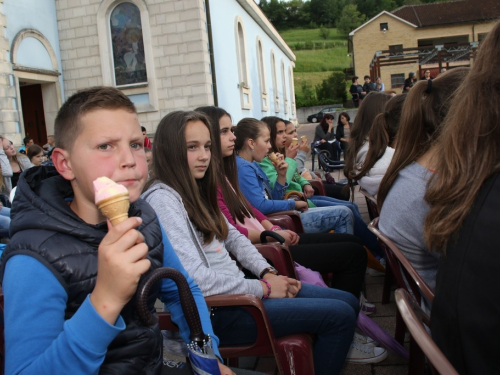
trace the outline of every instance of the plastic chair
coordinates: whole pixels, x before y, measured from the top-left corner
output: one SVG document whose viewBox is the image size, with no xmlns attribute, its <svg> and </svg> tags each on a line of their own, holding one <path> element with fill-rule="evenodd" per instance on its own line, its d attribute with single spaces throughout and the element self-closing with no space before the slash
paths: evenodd
<svg viewBox="0 0 500 375">
<path fill-rule="evenodd" d="M 450 375 L 458 375 L 458 373 L 441 351 L 432 339 L 423 324 L 429 325 L 429 318 L 414 299 L 405 289 L 401 288 L 395 291 L 395 297 L 398 310 L 411 335 L 410 348 L 410 358 L 409 369 L 410 373 L 422 374 L 423 367 L 424 353 L 430 363 L 431 371 L 434 373 Z"/>
<path fill-rule="evenodd" d="M 376 198 L 372 195 L 367 192 L 367 191 L 360 187 L 359 192 L 364 195 L 367 205 L 370 220 L 374 220 L 375 218 L 379 217 L 379 212 Z"/>
<path fill-rule="evenodd" d="M 293 211 L 282 211 L 271 213 L 266 215 L 269 221 L 270 221 L 274 224 L 286 229 L 291 230 L 297 233 L 304 233 L 304 230 L 300 216 L 300 215 L 297 211 Z"/>
<path fill-rule="evenodd" d="M 326 196 L 326 194 L 324 186 L 322 181 L 316 180 L 308 180 L 311 186 L 316 187 L 318 191 L 318 195 L 325 196 Z"/>
<path fill-rule="evenodd" d="M 395 244 L 385 235 L 378 229 L 378 224 L 379 218 L 375 218 L 368 226 L 368 229 L 376 235 L 386 255 L 388 266 L 386 269 L 386 276 L 384 281 L 384 285 L 382 303 L 388 303 L 390 299 L 390 294 L 392 285 L 395 281 L 398 287 L 410 292 L 409 288 L 419 303 L 421 303 L 423 295 L 432 304 L 434 297 L 434 291 L 429 287 Z M 399 313 L 396 315 L 396 328 L 395 339 L 403 345 L 405 328 L 403 322 Z"/>
</svg>

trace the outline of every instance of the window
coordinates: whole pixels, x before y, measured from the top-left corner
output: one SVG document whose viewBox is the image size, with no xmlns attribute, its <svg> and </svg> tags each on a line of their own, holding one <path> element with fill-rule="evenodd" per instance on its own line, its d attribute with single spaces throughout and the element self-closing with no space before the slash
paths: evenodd
<svg viewBox="0 0 500 375">
<path fill-rule="evenodd" d="M 283 90 L 284 104 L 284 113 L 287 114 L 288 114 L 288 99 L 287 92 L 286 88 L 285 69 L 284 61 L 282 59 L 281 64 L 281 74 Z"/>
<path fill-rule="evenodd" d="M 276 113 L 279 113 L 280 109 L 279 96 L 277 81 L 277 77 L 276 66 L 274 51 L 271 51 L 271 62 L 272 82 L 273 87 L 274 103 L 274 108 Z"/>
<path fill-rule="evenodd" d="M 127 1 L 116 6 L 111 13 L 110 18 L 110 26 L 112 45 L 115 82 L 116 86 L 122 86 L 147 82 L 147 76 L 142 27 L 139 8 L 135 5 Z"/>
<path fill-rule="evenodd" d="M 239 79 L 238 85 L 240 93 L 241 107 L 244 109 L 251 109 L 251 98 L 249 78 L 248 71 L 248 64 L 246 50 L 246 41 L 242 18 L 238 16 L 235 21 L 236 47 L 238 67 Z"/>
<path fill-rule="evenodd" d="M 290 91 L 291 105 L 291 109 L 292 115 L 295 115 L 295 105 L 296 107 L 295 98 L 294 88 L 293 73 L 293 68 L 291 65 L 289 68 L 289 85 Z"/>
<path fill-rule="evenodd" d="M 380 23 L 380 30 L 384 32 L 388 30 L 389 30 L 388 25 L 388 23 Z"/>
<path fill-rule="evenodd" d="M 257 37 L 257 55 L 258 67 L 259 79 L 261 98 L 261 106 L 263 113 L 269 110 L 268 103 L 267 87 L 266 80 L 265 67 L 264 60 L 262 42 L 260 38 L 261 37 Z"/>
<path fill-rule="evenodd" d="M 391 74 L 391 87 L 394 88 L 400 88 L 404 85 L 405 77 L 404 73 L 400 73 L 402 74 Z"/>
<path fill-rule="evenodd" d="M 390 56 L 397 56 L 398 54 L 402 54 L 403 50 L 403 45 L 391 45 L 390 44 L 389 49 Z"/>
<path fill-rule="evenodd" d="M 158 111 L 158 92 L 156 88 L 157 81 L 155 75 L 148 7 L 144 0 L 101 0 L 97 15 L 97 27 L 102 78 L 102 84 L 106 86 L 116 86 L 131 99 L 136 106 L 138 113 Z"/>
</svg>

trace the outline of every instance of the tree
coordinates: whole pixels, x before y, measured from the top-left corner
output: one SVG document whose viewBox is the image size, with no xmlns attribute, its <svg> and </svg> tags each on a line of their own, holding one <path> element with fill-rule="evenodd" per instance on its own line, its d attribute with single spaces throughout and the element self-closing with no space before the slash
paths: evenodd
<svg viewBox="0 0 500 375">
<path fill-rule="evenodd" d="M 321 38 L 326 39 L 324 40 L 328 39 L 331 30 L 327 28 L 322 25 L 321 25 L 319 30 L 319 34 Z"/>
<path fill-rule="evenodd" d="M 338 31 L 343 34 L 346 35 L 359 26 L 364 22 L 366 18 L 365 15 L 360 13 L 357 8 L 357 5 L 350 4 L 343 7 L 342 14 L 337 24 Z"/>
<path fill-rule="evenodd" d="M 316 86 L 316 91 L 317 99 L 321 101 L 322 100 L 341 101 L 343 102 L 347 100 L 347 96 L 346 87 L 345 77 L 343 73 L 333 72 L 329 77 Z"/>
</svg>

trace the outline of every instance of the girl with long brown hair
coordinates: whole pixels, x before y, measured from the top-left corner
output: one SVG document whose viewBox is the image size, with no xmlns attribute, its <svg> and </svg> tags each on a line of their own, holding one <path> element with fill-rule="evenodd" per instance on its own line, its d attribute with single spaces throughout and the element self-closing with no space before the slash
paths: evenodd
<svg viewBox="0 0 500 375">
<path fill-rule="evenodd" d="M 368 150 L 364 161 L 359 164 L 357 173 L 351 175 L 352 181 L 357 181 L 359 185 L 371 195 L 376 196 L 381 181 L 392 159 L 394 152 L 394 142 L 399 124 L 403 105 L 407 94 L 399 94 L 390 99 L 386 104 L 384 112 L 377 115 L 368 134 Z"/>
<path fill-rule="evenodd" d="M 315 131 L 314 141 L 317 146 L 320 150 L 325 150 L 329 152 L 331 160 L 335 161 L 339 161 L 339 148 L 335 140 L 334 123 L 334 115 L 327 112 L 323 117 L 318 125 L 316 126 Z M 273 135 L 270 136 L 274 139 Z"/>
<path fill-rule="evenodd" d="M 423 233 L 424 221 L 428 211 L 428 207 L 423 198 L 426 190 L 427 184 L 435 169 L 435 142 L 440 132 L 442 122 L 448 111 L 449 106 L 457 88 L 466 79 L 469 68 L 455 68 L 441 75 L 434 80 L 422 81 L 416 84 L 407 95 L 402 114 L 400 126 L 396 138 L 396 149 L 390 165 L 381 182 L 377 198 L 380 212 L 379 228 L 385 234 L 396 244 L 428 285 L 434 290 L 438 261 L 438 255 L 430 252 L 424 242 Z"/>
<path fill-rule="evenodd" d="M 435 171 L 425 197 L 430 207 L 424 226 L 424 238 L 429 249 L 441 254 L 431 318 L 432 336 L 459 374 L 491 374 L 500 372 L 497 339 L 500 335 L 500 304 L 499 300 L 500 290 L 498 279 L 500 260 L 498 241 L 500 222 L 500 81 L 497 70 L 500 63 L 500 22 L 496 23 L 480 46 L 470 72 L 458 90 L 443 125 L 443 131 L 436 144 Z"/>
<path fill-rule="evenodd" d="M 377 115 L 384 112 L 385 105 L 391 98 L 391 96 L 383 93 L 374 92 L 370 92 L 363 101 L 360 106 L 353 124 L 351 128 L 350 139 L 344 159 L 345 161 L 344 173 L 348 180 L 350 186 L 353 191 L 354 182 L 353 178 L 358 172 L 358 165 L 364 162 L 368 148 L 368 135 L 370 130 Z"/>
<path fill-rule="evenodd" d="M 246 293 L 261 297 L 275 335 L 279 337 L 297 333 L 310 333 L 317 337 L 314 347 L 315 374 L 339 374 L 352 341 L 359 306 L 357 299 L 348 292 L 304 284 L 294 279 L 278 275 L 251 243 L 232 226 L 228 225 L 217 205 L 217 186 L 218 164 L 211 161 L 212 136 L 209 121 L 202 113 L 176 111 L 165 116 L 158 126 L 153 151 L 153 163 L 152 178 L 143 197 L 155 209 L 173 247 L 186 270 L 199 286 L 204 296 L 219 294 L 237 294 Z M 245 311 L 237 307 L 226 307 L 213 311 L 211 318 L 214 331 L 222 343 L 229 344 L 254 342 L 256 329 L 254 319 Z M 230 257 L 229 252 L 256 278 L 247 278 Z"/>
</svg>

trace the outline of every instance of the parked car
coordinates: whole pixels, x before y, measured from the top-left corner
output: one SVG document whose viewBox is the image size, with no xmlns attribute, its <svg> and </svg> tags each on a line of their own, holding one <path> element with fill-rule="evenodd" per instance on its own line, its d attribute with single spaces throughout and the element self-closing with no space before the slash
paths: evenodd
<svg viewBox="0 0 500 375">
<path fill-rule="evenodd" d="M 335 112 L 336 108 L 334 107 L 326 107 L 328 108 L 323 108 L 320 112 L 313 114 L 307 117 L 307 121 L 311 123 L 315 123 L 321 121 L 321 118 L 322 120 L 324 114 L 330 112 Z"/>
</svg>

